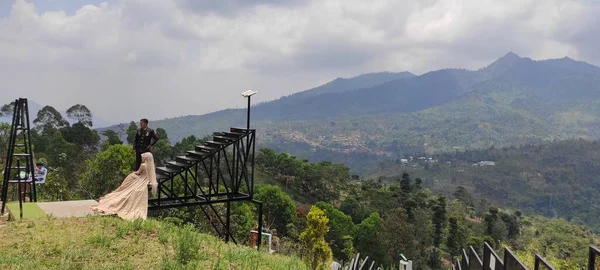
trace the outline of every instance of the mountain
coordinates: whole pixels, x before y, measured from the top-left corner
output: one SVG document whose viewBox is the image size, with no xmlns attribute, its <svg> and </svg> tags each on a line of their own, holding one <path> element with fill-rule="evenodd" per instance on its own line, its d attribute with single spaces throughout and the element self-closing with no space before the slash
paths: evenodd
<svg viewBox="0 0 600 270">
<path fill-rule="evenodd" d="M 411 78 L 416 76 L 409 72 L 401 72 L 397 73 L 387 72 L 381 72 L 377 73 L 369 73 L 349 78 L 339 78 L 320 86 L 271 101 L 252 106 L 252 123 L 270 121 L 277 121 L 310 117 L 305 115 L 308 109 L 303 106 L 308 99 L 322 95 L 338 94 L 358 89 L 366 89 L 386 82 Z M 225 129 L 231 126 L 240 126 L 245 124 L 246 118 L 246 109 L 227 109 L 199 116 L 193 115 L 166 119 L 155 121 L 150 121 L 152 126 L 156 128 L 161 127 L 168 131 L 169 136 L 173 141 L 177 141 L 192 134 L 201 136 L 212 132 L 212 130 Z M 123 132 L 128 128 L 129 122 L 98 129 L 101 132 L 107 129 L 112 129 L 118 132 L 124 137 Z M 297 115 L 298 111 L 301 115 Z"/>
<path fill-rule="evenodd" d="M 508 53 L 489 65 L 477 70 L 444 69 L 415 76 L 408 73 L 358 76 L 348 79 L 338 79 L 317 88 L 255 106 L 252 110 L 252 123 L 259 131 L 259 144 L 314 160 L 345 161 L 357 171 L 380 160 L 424 151 L 430 153 L 465 148 L 480 148 L 528 143 L 539 143 L 550 140 L 576 138 L 596 139 L 600 130 L 600 68 L 568 57 L 538 61 Z M 152 122 L 151 126 L 164 128 L 173 142 L 192 134 L 199 136 L 233 126 L 245 125 L 245 110 L 225 110 L 201 116 L 189 116 Z"/>
</svg>

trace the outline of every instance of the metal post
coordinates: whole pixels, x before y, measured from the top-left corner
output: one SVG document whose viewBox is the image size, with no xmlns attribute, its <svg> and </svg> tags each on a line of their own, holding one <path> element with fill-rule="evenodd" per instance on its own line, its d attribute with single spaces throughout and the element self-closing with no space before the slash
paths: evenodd
<svg viewBox="0 0 600 270">
<path fill-rule="evenodd" d="M 595 270 L 596 256 L 595 250 L 594 250 L 593 246 L 590 246 L 589 249 L 588 267 L 588 270 Z"/>
<path fill-rule="evenodd" d="M 247 115 L 247 130 L 251 129 L 250 128 L 250 114 L 251 100 L 251 96 L 246 97 L 248 98 Z"/>
<path fill-rule="evenodd" d="M 262 216 L 263 208 L 262 210 L 263 205 L 261 201 L 259 204 L 258 202 L 258 237 L 257 250 L 259 250 L 260 251 L 262 239 Z"/>
<path fill-rule="evenodd" d="M 23 218 L 22 195 L 21 183 L 20 166 L 20 160 L 17 160 L 18 174 L 17 180 L 18 188 L 18 196 L 20 212 L 20 219 L 22 222 Z M 5 179 L 5 181 L 8 181 L 8 179 Z"/>
<path fill-rule="evenodd" d="M 227 201 L 226 204 L 226 229 L 225 242 L 229 242 L 230 236 L 230 210 L 231 206 L 230 205 L 230 201 Z"/>
</svg>

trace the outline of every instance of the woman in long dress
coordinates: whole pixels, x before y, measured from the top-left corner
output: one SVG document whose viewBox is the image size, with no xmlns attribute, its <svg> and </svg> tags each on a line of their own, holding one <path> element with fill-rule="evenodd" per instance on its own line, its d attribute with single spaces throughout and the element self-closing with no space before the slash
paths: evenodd
<svg viewBox="0 0 600 270">
<path fill-rule="evenodd" d="M 152 185 L 152 192 L 155 197 L 158 184 L 156 178 L 153 156 L 150 152 L 142 153 L 142 163 L 138 171 L 130 173 L 118 188 L 112 192 L 99 199 L 99 205 L 91 207 L 93 210 L 104 214 L 111 215 L 115 214 L 126 220 L 143 219 L 147 219 L 148 199 L 148 185 Z"/>
</svg>

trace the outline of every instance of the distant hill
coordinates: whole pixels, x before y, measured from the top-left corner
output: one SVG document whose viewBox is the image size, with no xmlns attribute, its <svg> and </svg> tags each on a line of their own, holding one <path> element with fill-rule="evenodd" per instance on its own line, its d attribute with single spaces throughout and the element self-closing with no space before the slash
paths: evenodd
<svg viewBox="0 0 600 270">
<path fill-rule="evenodd" d="M 567 58 L 536 61 L 509 53 L 492 63 L 478 70 L 443 69 L 416 76 L 408 73 L 370 74 L 347 79 L 338 79 L 317 88 L 255 106 L 252 112 L 253 125 L 259 129 L 259 142 L 263 145 L 314 160 L 323 160 L 325 156 L 334 161 L 346 161 L 355 169 L 365 166 L 373 160 L 397 157 L 410 153 L 426 151 L 432 153 L 437 151 L 542 142 L 557 139 L 579 138 L 596 139 L 600 130 L 600 68 L 586 63 Z M 244 125 L 245 110 L 225 110 L 201 116 L 189 116 L 152 122 L 152 126 L 165 128 L 174 142 L 192 134 L 199 136 L 234 126 Z"/>
<path fill-rule="evenodd" d="M 481 149 L 442 154 L 433 156 L 434 163 L 419 161 L 417 157 L 404 166 L 399 162 L 385 162 L 370 170 L 369 177 L 386 181 L 394 181 L 405 171 L 416 177 L 428 180 L 424 184 L 434 191 L 450 196 L 459 185 L 464 187 L 478 197 L 488 199 L 492 204 L 519 209 L 528 213 L 540 214 L 549 217 L 560 217 L 579 224 L 585 224 L 600 233 L 600 181 L 597 177 L 600 173 L 600 143 L 595 141 L 575 140 L 568 140 L 516 147 Z M 481 161 L 494 161 L 493 166 L 475 166 Z"/>
</svg>

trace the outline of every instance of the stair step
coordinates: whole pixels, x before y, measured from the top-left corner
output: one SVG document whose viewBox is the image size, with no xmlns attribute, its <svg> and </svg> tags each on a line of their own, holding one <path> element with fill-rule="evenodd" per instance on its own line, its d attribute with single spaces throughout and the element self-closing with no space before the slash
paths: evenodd
<svg viewBox="0 0 600 270">
<path fill-rule="evenodd" d="M 210 153 L 214 152 L 218 150 L 218 148 L 211 147 L 204 145 L 199 145 L 194 147 L 197 152 L 205 152 Z"/>
<path fill-rule="evenodd" d="M 228 144 L 228 143 L 212 141 L 207 141 L 203 144 L 205 144 L 205 146 L 214 148 L 218 149 Z"/>
<path fill-rule="evenodd" d="M 233 139 L 238 139 L 246 135 L 243 133 L 227 132 L 223 132 L 221 136 Z"/>
<path fill-rule="evenodd" d="M 244 134 L 248 133 L 248 129 L 244 128 L 240 128 L 232 127 L 230 128 L 230 132 L 235 133 L 240 133 Z"/>
<path fill-rule="evenodd" d="M 196 162 L 200 160 L 200 158 L 196 158 L 193 156 L 178 156 L 174 159 L 178 162 L 183 163 L 192 163 Z"/>
<path fill-rule="evenodd" d="M 190 165 L 185 163 L 181 163 L 176 161 L 170 161 L 165 165 L 169 168 L 178 169 L 181 169 L 179 170 L 189 167 Z"/>
<path fill-rule="evenodd" d="M 213 136 L 213 138 L 214 142 L 231 143 L 233 141 L 235 141 L 231 138 L 228 138 L 223 136 L 217 135 Z"/>
<path fill-rule="evenodd" d="M 187 154 L 189 158 L 197 158 L 198 161 L 203 158 L 209 155 L 209 153 L 208 152 L 200 151 L 187 151 L 186 154 Z"/>
<path fill-rule="evenodd" d="M 171 178 L 170 176 L 163 174 L 157 174 L 156 179 L 157 177 L 157 181 L 169 179 Z"/>
<path fill-rule="evenodd" d="M 176 169 L 174 169 L 166 167 L 158 167 L 156 168 L 157 173 L 166 174 L 168 175 L 173 173 L 177 173 L 181 171 L 182 170 Z"/>
<path fill-rule="evenodd" d="M 14 153 L 13 156 L 30 156 L 30 154 L 26 153 Z"/>
<path fill-rule="evenodd" d="M 26 145 L 24 144 L 16 144 L 13 146 L 18 147 L 23 147 Z"/>
</svg>

